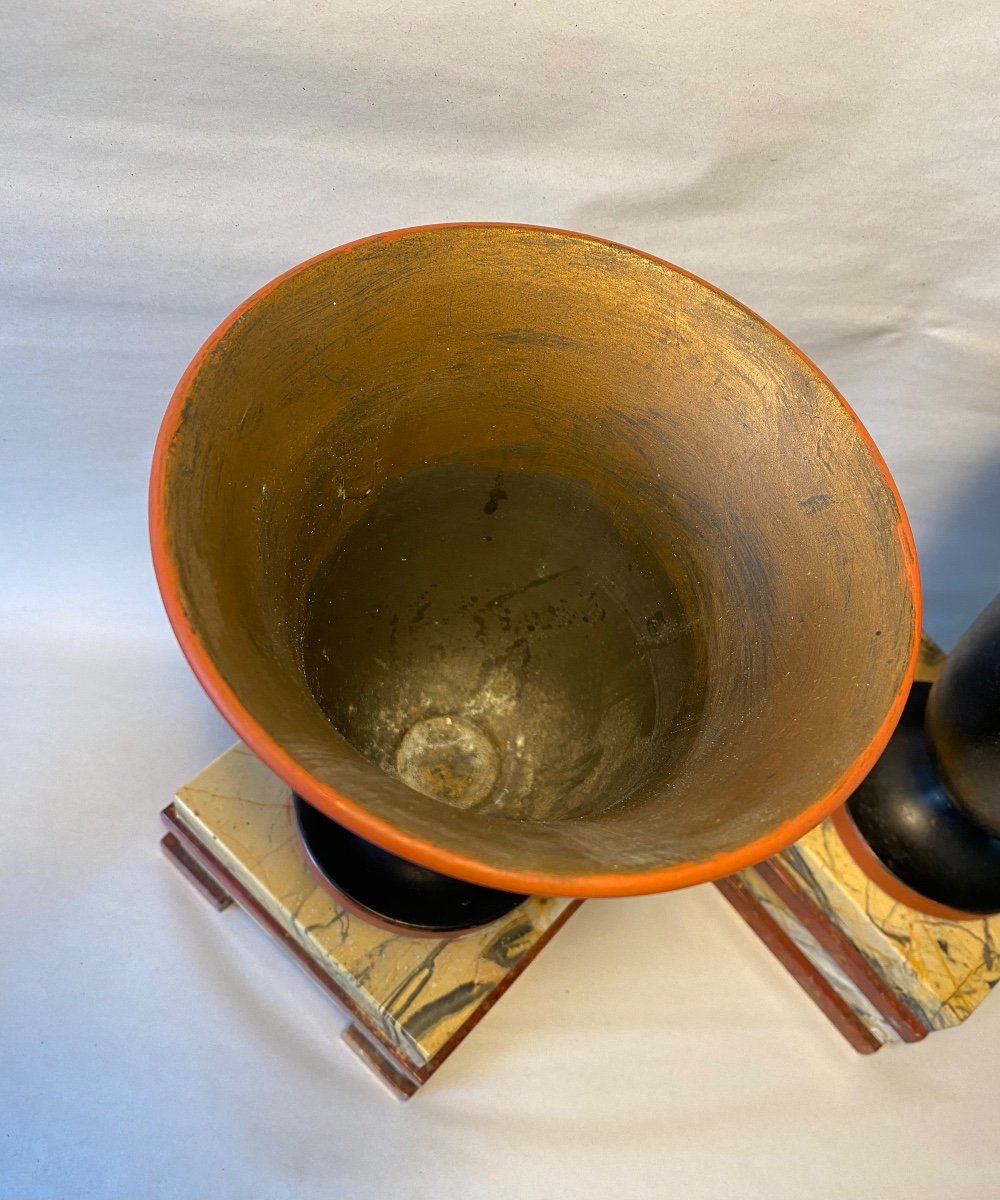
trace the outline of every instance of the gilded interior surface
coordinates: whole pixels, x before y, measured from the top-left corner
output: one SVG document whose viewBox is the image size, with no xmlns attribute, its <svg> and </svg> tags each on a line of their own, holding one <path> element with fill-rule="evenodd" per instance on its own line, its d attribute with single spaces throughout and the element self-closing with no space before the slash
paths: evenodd
<svg viewBox="0 0 1000 1200">
<path fill-rule="evenodd" d="M 895 501 L 855 422 L 826 382 L 782 339 L 743 308 L 681 272 L 622 247 L 541 230 L 472 226 L 417 230 L 353 246 L 300 270 L 254 304 L 213 347 L 195 378 L 167 461 L 164 493 L 169 545 L 189 621 L 226 682 L 265 731 L 316 778 L 410 836 L 496 868 L 562 876 L 641 871 L 707 858 L 759 838 L 826 795 L 875 735 L 904 678 L 915 619 Z"/>
</svg>

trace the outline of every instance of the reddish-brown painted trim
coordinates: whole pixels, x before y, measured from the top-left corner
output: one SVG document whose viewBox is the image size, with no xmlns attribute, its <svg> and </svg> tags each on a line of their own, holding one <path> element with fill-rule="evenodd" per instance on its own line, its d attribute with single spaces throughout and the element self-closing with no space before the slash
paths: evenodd
<svg viewBox="0 0 1000 1200">
<path fill-rule="evenodd" d="M 379 1078 L 396 1098 L 405 1101 L 415 1095 L 421 1084 L 416 1083 L 399 1069 L 392 1059 L 385 1055 L 384 1051 L 369 1038 L 360 1027 L 352 1023 L 348 1025 L 341 1036 L 341 1040 L 373 1074 Z"/>
<path fill-rule="evenodd" d="M 205 880 L 231 903 L 237 904 L 282 946 L 351 1020 L 341 1039 L 398 1096 L 407 1100 L 434 1074 L 584 902 L 580 899 L 568 904 L 507 971 L 433 1057 L 421 1065 L 412 1062 L 360 1006 L 345 988 L 307 952 L 181 819 L 172 803 L 160 815 L 169 832 L 160 843 L 169 857 L 201 894 L 215 902 L 211 891 L 206 891 Z"/>
<path fill-rule="evenodd" d="M 175 833 L 169 832 L 161 840 L 161 848 L 169 861 L 181 872 L 204 898 L 218 911 L 223 911 L 233 903 L 232 896 L 227 893 L 218 882 L 185 847 Z"/>
<path fill-rule="evenodd" d="M 287 950 L 304 970 L 355 1024 L 361 1026 L 364 1034 L 376 1042 L 399 1071 L 412 1078 L 418 1086 L 431 1074 L 425 1066 L 419 1066 L 409 1061 L 400 1050 L 391 1044 L 379 1027 L 332 975 L 323 970 L 319 963 L 295 940 L 241 882 L 184 824 L 172 803 L 161 812 L 161 819 L 192 860 L 249 916 Z M 175 862 L 186 871 L 187 863 L 175 858 Z"/>
<path fill-rule="evenodd" d="M 271 280 L 234 310 L 207 339 L 182 376 L 169 402 L 155 446 L 149 496 L 149 521 L 154 569 L 166 612 L 185 657 L 216 707 L 251 750 L 299 794 L 337 822 L 396 854 L 446 874 L 488 886 L 520 892 L 565 896 L 617 896 L 670 890 L 716 880 L 765 859 L 797 840 L 841 805 L 868 773 L 884 748 L 899 719 L 914 676 L 920 643 L 921 597 L 915 545 L 898 490 L 872 438 L 834 385 L 798 347 L 760 316 L 722 290 L 686 270 L 646 252 L 573 231 L 513 223 L 473 222 L 437 224 L 396 230 L 360 239 L 314 256 Z M 246 312 L 286 280 L 319 261 L 365 244 L 390 242 L 407 234 L 469 226 L 537 230 L 628 250 L 711 289 L 759 321 L 792 350 L 841 402 L 871 453 L 896 504 L 899 518 L 897 528 L 903 556 L 903 580 L 912 600 L 914 619 L 909 657 L 898 692 L 871 741 L 828 792 L 795 817 L 747 845 L 697 863 L 682 863 L 640 872 L 611 872 L 572 876 L 499 868 L 406 833 L 310 774 L 264 730 L 223 679 L 187 617 L 181 599 L 178 569 L 169 552 L 164 505 L 168 458 L 193 381 L 220 340 Z"/>
<path fill-rule="evenodd" d="M 747 889 L 737 875 L 716 881 L 716 886 L 725 898 L 856 1051 L 866 1055 L 878 1051 L 882 1043 L 765 909 Z"/>
<path fill-rule="evenodd" d="M 430 1074 L 436 1071 L 444 1061 L 472 1031 L 522 974 L 557 933 L 585 902 L 581 899 L 577 899 L 567 905 L 544 931 L 536 937 L 530 946 L 506 972 L 452 1037 L 428 1062 L 427 1069 Z"/>
<path fill-rule="evenodd" d="M 855 945 L 819 906 L 803 891 L 787 870 L 780 857 L 760 863 L 755 869 L 758 874 L 873 1006 L 888 1022 L 904 1042 L 917 1042 L 926 1037 L 931 1030 L 878 975 Z"/>
<path fill-rule="evenodd" d="M 887 869 L 862 836 L 854 822 L 845 804 L 833 816 L 833 825 L 838 835 L 851 856 L 860 868 L 874 883 L 895 900 L 928 916 L 950 920 L 969 921 L 983 921 L 983 914 L 973 914 L 946 906 L 924 896 L 910 888 Z"/>
</svg>

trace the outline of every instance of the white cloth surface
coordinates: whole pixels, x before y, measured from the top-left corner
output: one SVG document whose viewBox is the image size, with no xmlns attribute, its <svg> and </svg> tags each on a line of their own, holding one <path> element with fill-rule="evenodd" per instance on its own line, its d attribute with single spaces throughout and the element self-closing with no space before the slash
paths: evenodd
<svg viewBox="0 0 1000 1200">
<path fill-rule="evenodd" d="M 1000 997 L 959 1029 L 858 1058 L 712 889 L 586 905 L 415 1101 L 398 1106 L 337 1041 L 342 1019 L 241 913 L 214 914 L 158 857 L 158 813 L 175 788 L 233 740 L 175 649 L 151 576 L 145 528 L 145 484 L 154 436 L 172 386 L 204 336 L 257 285 L 316 251 L 376 230 L 441 220 L 508 219 L 582 229 L 651 250 L 723 286 L 789 333 L 838 384 L 875 436 L 900 486 L 922 555 L 928 631 L 949 646 L 1000 586 L 1000 282 L 997 9 L 989 0 L 800 0 L 795 4 L 677 0 L 672 5 L 584 2 L 193 0 L 112 5 L 94 0 L 6 0 L 0 7 L 0 740 L 6 770 L 0 899 L 0 1197 L 699 1197 L 995 1198 L 1000 1192 Z"/>
</svg>

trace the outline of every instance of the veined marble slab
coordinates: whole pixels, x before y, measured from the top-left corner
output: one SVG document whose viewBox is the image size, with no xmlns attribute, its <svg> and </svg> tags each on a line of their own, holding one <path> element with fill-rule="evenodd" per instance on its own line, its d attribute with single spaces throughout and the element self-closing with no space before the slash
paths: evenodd
<svg viewBox="0 0 1000 1200">
<path fill-rule="evenodd" d="M 871 1001 L 879 993 L 905 1006 L 915 1022 L 906 1040 L 961 1023 L 984 1001 L 1000 977 L 1000 916 L 963 920 L 929 916 L 913 909 L 888 895 L 862 871 L 846 848 L 831 820 L 827 820 L 762 867 L 765 875 L 787 881 L 795 894 L 779 895 L 756 868 L 747 870 L 735 877 L 766 914 L 793 942 L 852 1010 L 857 1020 L 881 1043 L 901 1040 L 889 1018 L 893 1006 Z M 922 643 L 917 679 L 933 682 L 945 657 L 926 636 Z M 861 962 L 844 969 L 844 955 L 837 952 L 844 940 L 859 954 Z M 866 980 L 868 996 L 858 985 L 858 979 Z"/>
<path fill-rule="evenodd" d="M 309 869 L 293 824 L 290 789 L 244 746 L 238 743 L 178 791 L 174 808 L 176 819 L 225 867 L 293 940 L 339 985 L 408 1061 L 422 1068 L 454 1040 L 550 928 L 576 900 L 531 896 L 510 915 L 484 929 L 454 939 L 412 938 L 379 930 L 337 906 Z"/>
</svg>

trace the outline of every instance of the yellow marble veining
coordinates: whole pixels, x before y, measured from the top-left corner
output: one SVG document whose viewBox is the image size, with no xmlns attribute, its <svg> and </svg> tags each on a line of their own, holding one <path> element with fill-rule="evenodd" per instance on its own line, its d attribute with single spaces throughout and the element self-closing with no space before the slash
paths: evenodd
<svg viewBox="0 0 1000 1200">
<path fill-rule="evenodd" d="M 828 819 L 777 857 L 861 950 L 878 972 L 920 1012 L 932 1029 L 960 1024 L 984 1000 L 1000 976 L 1000 916 L 963 921 L 923 915 L 889 896 L 860 869 Z M 916 678 L 931 682 L 938 675 L 945 656 L 928 638 L 924 639 Z"/>
<path fill-rule="evenodd" d="M 782 900 L 755 868 L 748 868 L 739 874 L 744 887 L 809 960 L 818 968 L 852 1010 L 858 1019 L 881 1044 L 900 1042 L 899 1033 L 829 953 L 815 936 L 791 913 Z"/>
<path fill-rule="evenodd" d="M 564 899 L 532 897 L 507 917 L 481 931 L 454 939 L 410 938 L 380 931 L 337 906 L 311 873 L 293 828 L 289 788 L 241 744 L 235 745 L 176 794 L 176 815 L 225 865 L 296 941 L 344 987 L 356 1002 L 415 1065 L 424 1065 L 442 1048 L 525 953 L 573 901 Z"/>
<path fill-rule="evenodd" d="M 829 820 L 807 835 L 781 858 L 813 895 L 822 897 L 822 905 L 888 982 L 905 995 L 935 1029 L 959 1024 L 984 1000 L 1000 976 L 1000 916 L 964 921 L 926 916 L 892 898 L 867 877 L 848 852 Z"/>
</svg>

